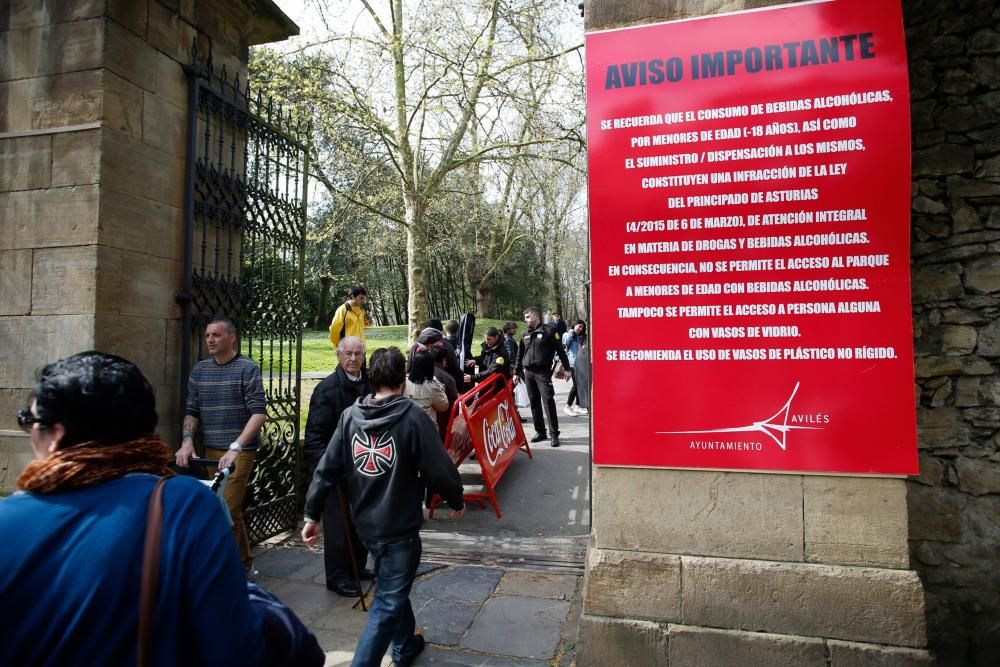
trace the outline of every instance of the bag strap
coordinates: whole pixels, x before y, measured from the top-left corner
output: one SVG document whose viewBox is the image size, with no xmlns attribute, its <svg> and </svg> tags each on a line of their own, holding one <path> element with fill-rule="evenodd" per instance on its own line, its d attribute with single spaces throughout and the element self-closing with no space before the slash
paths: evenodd
<svg viewBox="0 0 1000 667">
<path fill-rule="evenodd" d="M 150 653 L 150 631 L 154 614 L 159 573 L 160 548 L 162 535 L 163 514 L 162 493 L 167 478 L 163 477 L 158 481 L 150 497 L 147 508 L 147 519 L 142 563 L 138 631 L 137 666 L 143 667 L 147 664 Z"/>
</svg>

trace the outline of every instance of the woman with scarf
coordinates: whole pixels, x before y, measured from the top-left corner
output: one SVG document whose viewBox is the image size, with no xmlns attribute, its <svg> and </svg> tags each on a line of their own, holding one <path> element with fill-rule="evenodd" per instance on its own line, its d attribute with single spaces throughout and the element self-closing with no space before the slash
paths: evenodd
<svg viewBox="0 0 1000 667">
<path fill-rule="evenodd" d="M 0 654 L 9 665 L 233 665 L 322 664 L 324 656 L 314 637 L 288 609 L 259 588 L 247 584 L 226 516 L 217 497 L 195 478 L 173 477 L 166 465 L 174 458 L 170 448 L 154 434 L 157 418 L 153 388 L 135 365 L 119 356 L 86 351 L 46 366 L 40 373 L 30 406 L 18 411 L 18 423 L 28 433 L 36 457 L 17 478 L 18 493 L 0 502 L 0 532 L 7 544 L 0 554 Z M 145 546 L 151 496 L 159 485 L 162 525 L 149 535 L 160 538 L 159 549 Z M 155 568 L 144 562 L 147 553 L 159 556 Z M 142 581 L 156 582 L 140 595 Z M 140 607 L 151 613 L 140 622 Z"/>
</svg>

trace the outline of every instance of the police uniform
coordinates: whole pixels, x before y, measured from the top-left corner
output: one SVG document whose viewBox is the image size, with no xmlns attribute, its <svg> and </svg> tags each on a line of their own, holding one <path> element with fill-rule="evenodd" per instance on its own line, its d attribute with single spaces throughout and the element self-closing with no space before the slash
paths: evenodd
<svg viewBox="0 0 1000 667">
<path fill-rule="evenodd" d="M 511 367 L 509 363 L 506 347 L 503 340 L 499 340 L 495 346 L 489 347 L 484 341 L 480 356 L 475 359 L 480 372 L 472 376 L 473 383 L 477 384 L 487 379 L 494 373 L 500 372 L 504 377 L 509 379 L 511 376 Z"/>
<path fill-rule="evenodd" d="M 546 418 L 549 425 L 552 438 L 552 446 L 559 446 L 559 428 L 554 396 L 554 391 L 551 380 L 553 361 L 556 354 L 566 370 L 570 368 L 559 334 L 547 325 L 541 324 L 522 333 L 519 347 L 516 373 L 525 381 L 530 401 L 533 423 L 536 432 L 535 441 L 546 439 Z"/>
</svg>

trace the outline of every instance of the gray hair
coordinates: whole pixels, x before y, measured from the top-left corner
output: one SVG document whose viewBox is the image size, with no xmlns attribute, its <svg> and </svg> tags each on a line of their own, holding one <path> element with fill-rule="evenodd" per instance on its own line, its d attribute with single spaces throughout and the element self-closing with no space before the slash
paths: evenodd
<svg viewBox="0 0 1000 667">
<path fill-rule="evenodd" d="M 359 337 L 352 336 L 348 336 L 341 339 L 338 343 L 336 350 L 338 354 L 344 353 L 344 344 L 349 341 L 356 341 L 360 344 L 362 349 L 362 353 L 366 352 L 364 341 Z"/>
</svg>

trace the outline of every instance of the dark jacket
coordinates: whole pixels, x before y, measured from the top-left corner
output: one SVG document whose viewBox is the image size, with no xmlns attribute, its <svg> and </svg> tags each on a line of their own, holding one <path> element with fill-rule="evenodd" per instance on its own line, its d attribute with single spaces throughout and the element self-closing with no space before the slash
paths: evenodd
<svg viewBox="0 0 1000 667">
<path fill-rule="evenodd" d="M 353 405 L 343 414 L 328 448 L 318 465 L 306 497 L 305 514 L 310 520 L 320 520 L 328 494 L 335 483 L 342 483 L 347 493 L 357 531 L 363 540 L 391 542 L 416 536 L 422 523 L 422 503 L 425 485 L 438 494 L 456 511 L 464 507 L 463 489 L 457 469 L 448 457 L 432 423 L 418 406 L 404 396 L 393 396 L 379 400 L 370 394 Z"/>
<path fill-rule="evenodd" d="M 339 365 L 336 370 L 319 383 L 312 393 L 304 438 L 304 447 L 310 466 L 316 466 L 323 455 L 333 435 L 341 415 L 349 407 L 359 398 L 369 393 L 367 378 L 363 368 L 360 381 L 353 381 Z"/>
<path fill-rule="evenodd" d="M 495 373 L 500 373 L 507 378 L 511 378 L 512 370 L 509 361 L 505 344 L 502 340 L 498 340 L 497 344 L 492 347 L 488 347 L 485 341 L 482 345 L 482 350 L 480 355 L 476 359 L 477 366 L 481 371 L 472 376 L 473 382 L 479 383 L 485 380 Z"/>
<path fill-rule="evenodd" d="M 523 376 L 523 370 L 530 370 L 534 372 L 548 372 L 552 370 L 554 358 L 557 354 L 564 367 L 569 370 L 570 366 L 559 334 L 547 325 L 540 324 L 535 329 L 527 329 L 522 333 L 518 356 L 516 371 L 519 376 Z"/>
<path fill-rule="evenodd" d="M 464 379 L 464 373 L 460 365 L 455 349 L 444 337 L 441 331 L 430 328 L 425 328 L 415 341 L 427 347 L 440 346 L 444 348 L 446 357 L 446 371 L 454 378 L 457 389 L 460 393 L 465 390 Z M 416 344 L 409 349 L 407 361 L 407 368 L 409 368 L 416 349 Z"/>
<path fill-rule="evenodd" d="M 518 357 L 518 344 L 514 336 L 504 333 L 504 343 L 507 351 L 509 364 L 512 369 L 516 368 Z"/>
</svg>

